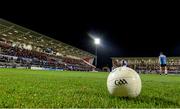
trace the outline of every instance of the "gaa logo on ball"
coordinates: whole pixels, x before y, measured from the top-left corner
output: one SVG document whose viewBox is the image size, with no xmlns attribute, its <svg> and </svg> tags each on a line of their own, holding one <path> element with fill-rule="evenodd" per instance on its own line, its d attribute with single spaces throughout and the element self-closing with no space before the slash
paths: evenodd
<svg viewBox="0 0 180 109">
<path fill-rule="evenodd" d="M 127 67 L 120 67 L 115 69 L 109 74 L 109 75 L 107 79 L 107 87 L 110 94 L 114 96 L 127 97 L 136 97 L 140 94 L 141 90 L 141 80 L 138 73 L 132 69 Z"/>
<path fill-rule="evenodd" d="M 116 80 L 114 81 L 115 85 L 120 86 L 118 85 L 123 85 L 128 84 L 126 80 L 124 79 L 118 79 L 120 80 Z"/>
</svg>

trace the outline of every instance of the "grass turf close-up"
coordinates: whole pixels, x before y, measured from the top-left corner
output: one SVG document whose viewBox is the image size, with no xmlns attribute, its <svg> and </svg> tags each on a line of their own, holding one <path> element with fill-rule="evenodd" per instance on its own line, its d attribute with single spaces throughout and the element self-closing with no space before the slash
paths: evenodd
<svg viewBox="0 0 180 109">
<path fill-rule="evenodd" d="M 0 69 L 0 108 L 6 108 L 4 107 L 15 108 L 75 108 L 124 108 L 124 107 L 128 108 L 132 107 L 139 108 L 147 108 L 151 107 L 156 108 L 167 108 L 180 107 L 180 75 L 167 75 L 169 76 L 154 74 L 140 74 L 142 82 L 142 88 L 141 93 L 138 97 L 134 98 L 128 98 L 116 97 L 109 95 L 106 84 L 107 78 L 109 73 L 105 72 L 89 72 L 67 71 L 44 71 L 21 69 L 6 69 L 2 68 L 4 69 Z"/>
</svg>

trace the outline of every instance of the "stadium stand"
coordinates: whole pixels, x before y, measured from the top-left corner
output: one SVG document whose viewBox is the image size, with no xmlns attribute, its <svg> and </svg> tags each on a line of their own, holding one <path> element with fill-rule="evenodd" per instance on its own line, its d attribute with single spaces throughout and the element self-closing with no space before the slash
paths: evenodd
<svg viewBox="0 0 180 109">
<path fill-rule="evenodd" d="M 112 63 L 113 69 L 117 67 L 121 66 L 121 62 L 122 60 L 126 60 L 128 63 L 128 67 L 130 67 L 136 70 L 137 72 L 142 73 L 158 73 L 160 68 L 159 62 L 159 58 L 157 57 L 112 57 L 111 60 L 112 58 Z M 179 70 L 180 72 L 180 57 L 168 57 L 167 59 L 167 63 L 168 73 L 180 73 Z"/>
<path fill-rule="evenodd" d="M 27 68 L 32 68 L 36 67 L 43 68 L 67 70 L 89 71 L 91 71 L 96 67 L 92 65 L 92 64 L 95 57 L 93 54 L 87 52 L 59 41 L 46 36 L 33 31 L 15 24 L 10 22 L 3 19 L 0 19 L 0 67 Z"/>
</svg>

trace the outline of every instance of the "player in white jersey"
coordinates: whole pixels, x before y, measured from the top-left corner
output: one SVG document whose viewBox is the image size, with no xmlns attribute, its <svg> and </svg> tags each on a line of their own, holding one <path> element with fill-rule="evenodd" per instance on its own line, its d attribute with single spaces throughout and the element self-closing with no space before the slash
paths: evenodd
<svg viewBox="0 0 180 109">
<path fill-rule="evenodd" d="M 167 74 L 167 65 L 166 67 L 167 60 L 166 56 L 161 52 L 159 57 L 160 69 L 160 76 L 163 72 L 163 70 L 166 76 Z"/>
</svg>

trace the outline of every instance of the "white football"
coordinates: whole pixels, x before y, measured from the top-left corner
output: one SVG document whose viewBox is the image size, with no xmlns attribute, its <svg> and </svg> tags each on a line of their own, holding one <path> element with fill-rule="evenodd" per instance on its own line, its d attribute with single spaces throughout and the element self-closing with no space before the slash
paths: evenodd
<svg viewBox="0 0 180 109">
<path fill-rule="evenodd" d="M 119 67 L 115 69 L 111 72 L 110 73 L 107 79 L 107 87 L 110 94 L 114 96 L 127 97 L 136 97 L 140 94 L 141 90 L 141 80 L 139 74 L 134 70 L 128 67 Z"/>
</svg>

